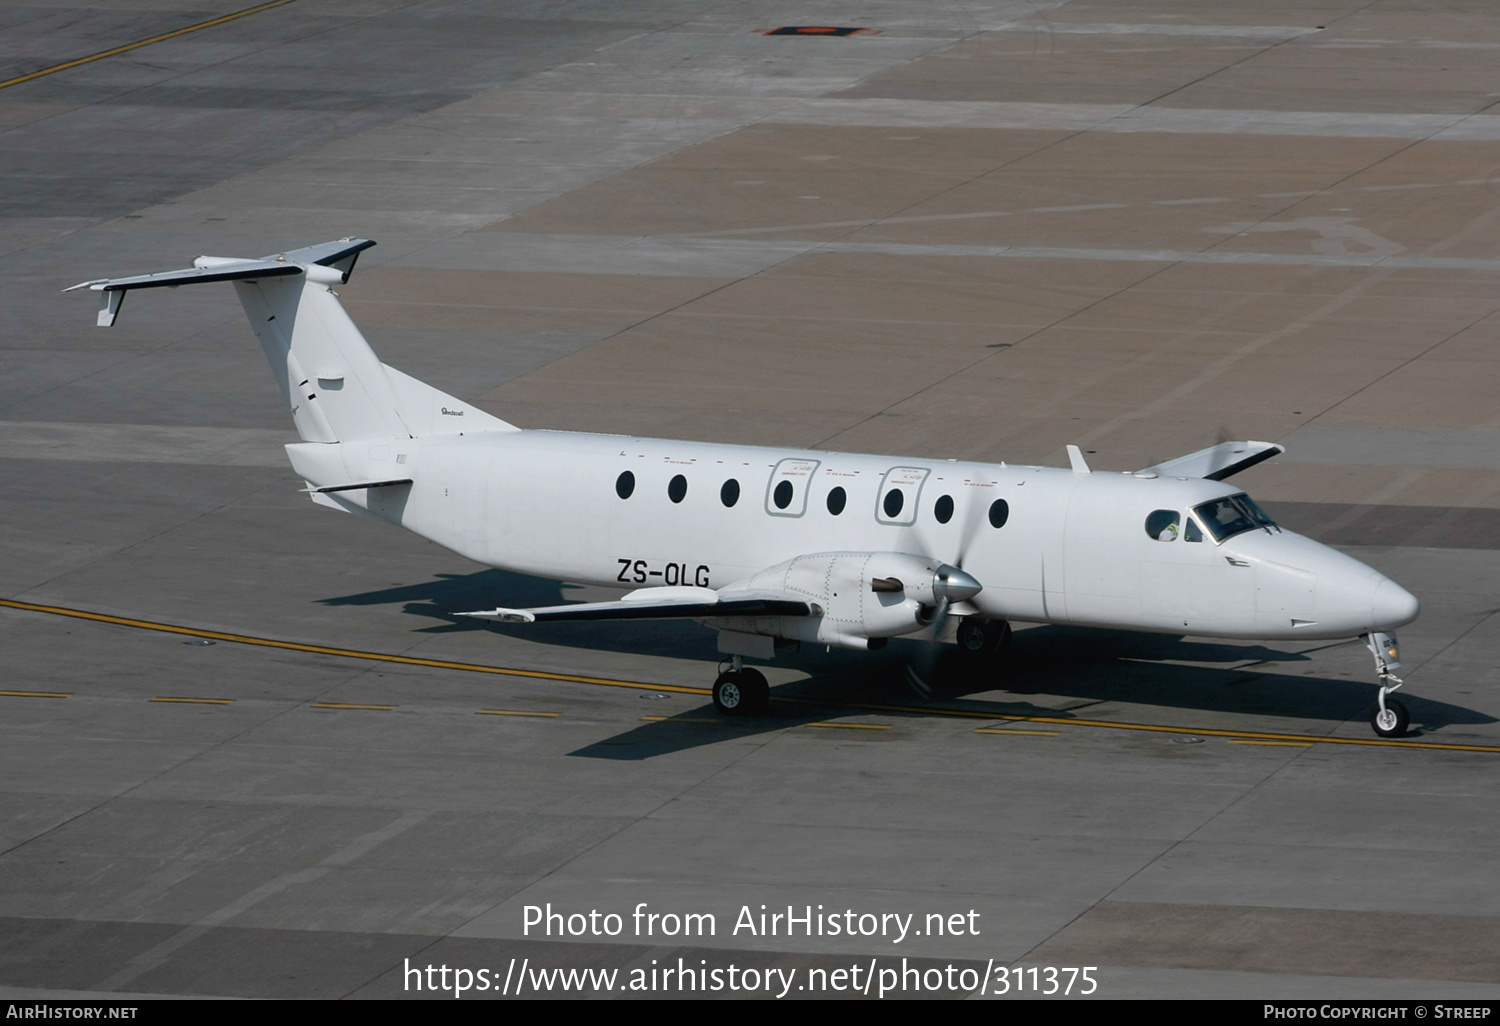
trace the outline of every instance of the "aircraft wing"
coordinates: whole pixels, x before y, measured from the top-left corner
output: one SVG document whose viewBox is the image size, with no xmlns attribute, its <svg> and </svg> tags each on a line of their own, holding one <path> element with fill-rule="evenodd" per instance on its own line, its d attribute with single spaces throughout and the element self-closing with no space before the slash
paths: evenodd
<svg viewBox="0 0 1500 1026">
<path fill-rule="evenodd" d="M 1256 441 L 1227 441 L 1199 451 L 1142 469 L 1138 474 L 1155 473 L 1164 477 L 1186 477 L 1220 481 L 1284 452 L 1285 447 L 1275 443 Z"/>
<path fill-rule="evenodd" d="M 636 590 L 615 601 L 571 604 L 527 609 L 499 609 L 460 613 L 456 615 L 520 623 L 552 621 L 694 618 L 735 616 L 807 616 L 813 614 L 809 602 L 768 592 L 733 592 L 725 594 L 709 588 L 663 586 Z"/>
</svg>

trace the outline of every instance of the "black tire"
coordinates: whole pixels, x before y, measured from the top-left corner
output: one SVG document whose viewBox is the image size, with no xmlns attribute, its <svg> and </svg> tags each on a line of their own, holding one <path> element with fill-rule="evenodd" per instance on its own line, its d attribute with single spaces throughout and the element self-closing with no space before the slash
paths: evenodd
<svg viewBox="0 0 1500 1026">
<path fill-rule="evenodd" d="M 980 621 L 976 618 L 969 618 L 961 625 L 957 638 L 955 657 L 951 662 L 954 671 L 970 682 L 990 683 L 997 680 L 1003 675 L 1006 655 L 1011 639 L 1011 629 L 1008 621 Z"/>
<path fill-rule="evenodd" d="M 992 641 L 989 630 L 989 623 L 974 617 L 966 617 L 959 626 L 956 637 L 959 649 L 967 655 L 982 655 L 988 650 Z"/>
<path fill-rule="evenodd" d="M 1010 644 L 1012 631 L 1007 620 L 991 621 L 981 620 L 977 617 L 968 617 L 961 623 L 956 636 L 958 649 L 967 656 L 982 659 L 997 658 L 1007 650 Z"/>
<path fill-rule="evenodd" d="M 768 680 L 758 671 L 752 668 L 744 668 L 740 674 L 740 685 L 743 696 L 742 706 L 745 714 L 753 715 L 764 712 L 768 706 L 770 697 Z"/>
<path fill-rule="evenodd" d="M 1409 712 L 1402 702 L 1388 697 L 1385 702 L 1385 709 L 1387 714 L 1384 718 L 1378 703 L 1371 716 L 1372 728 L 1377 735 L 1384 738 L 1396 738 L 1405 736 L 1409 725 Z"/>
<path fill-rule="evenodd" d="M 720 714 L 728 716 L 738 716 L 746 714 L 748 705 L 746 692 L 741 682 L 741 675 L 733 671 L 726 671 L 718 676 L 712 688 L 713 703 Z"/>
</svg>

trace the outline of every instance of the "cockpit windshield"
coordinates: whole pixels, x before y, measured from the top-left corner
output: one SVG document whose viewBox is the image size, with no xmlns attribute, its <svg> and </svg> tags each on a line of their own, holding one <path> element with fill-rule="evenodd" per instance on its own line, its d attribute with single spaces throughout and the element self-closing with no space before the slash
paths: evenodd
<svg viewBox="0 0 1500 1026">
<path fill-rule="evenodd" d="M 1273 519 L 1246 494 L 1241 493 L 1204 503 L 1194 507 L 1194 511 L 1212 533 L 1216 541 L 1221 542 L 1232 536 L 1259 528 L 1270 532 L 1274 529 L 1280 531 Z"/>
</svg>

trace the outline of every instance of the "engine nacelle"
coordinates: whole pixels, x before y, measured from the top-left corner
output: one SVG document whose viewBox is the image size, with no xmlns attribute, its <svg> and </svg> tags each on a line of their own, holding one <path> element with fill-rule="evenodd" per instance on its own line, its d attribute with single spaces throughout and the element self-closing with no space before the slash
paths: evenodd
<svg viewBox="0 0 1500 1026">
<path fill-rule="evenodd" d="M 978 593 L 980 584 L 961 570 L 928 557 L 894 552 L 837 552 L 800 556 L 762 571 L 728 588 L 724 592 L 774 592 L 806 598 L 814 612 L 808 617 L 740 617 L 711 621 L 718 628 L 863 650 L 887 638 L 918 632 L 930 624 L 934 610 L 941 601 L 962 601 Z"/>
</svg>

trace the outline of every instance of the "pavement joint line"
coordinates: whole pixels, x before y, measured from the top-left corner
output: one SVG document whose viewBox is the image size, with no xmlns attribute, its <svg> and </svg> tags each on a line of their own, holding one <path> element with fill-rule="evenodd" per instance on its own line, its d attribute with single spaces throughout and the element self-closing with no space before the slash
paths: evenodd
<svg viewBox="0 0 1500 1026">
<path fill-rule="evenodd" d="M 1312 743 L 1303 741 L 1261 740 L 1263 739 L 1230 738 L 1227 743 L 1241 745 L 1266 746 L 1311 747 Z"/>
<path fill-rule="evenodd" d="M 1060 731 L 1031 730 L 1005 727 L 1007 728 L 978 728 L 973 732 L 984 734 L 1007 735 L 1060 736 Z"/>
<path fill-rule="evenodd" d="M 560 712 L 530 711 L 491 709 L 478 709 L 475 714 L 544 718 L 557 718 L 561 716 Z"/>
<path fill-rule="evenodd" d="M 161 34 L 48 67 L 0 82 L 0 90 L 58 72 L 66 70 L 180 36 L 212 27 L 266 10 L 292 3 L 296 0 L 272 0 L 266 3 Z"/>
<path fill-rule="evenodd" d="M 888 730 L 893 728 L 888 724 L 874 724 L 827 722 L 820 721 L 803 724 L 808 727 L 865 730 Z"/>
<path fill-rule="evenodd" d="M 157 696 L 149 701 L 160 703 L 178 703 L 224 705 L 234 704 L 236 700 L 232 699 Z"/>
<path fill-rule="evenodd" d="M 641 720 L 649 722 L 664 722 L 707 724 L 716 725 L 721 724 L 725 721 L 720 719 L 649 715 L 641 716 Z"/>
<path fill-rule="evenodd" d="M 0 607 L 188 636 L 199 637 L 270 648 L 373 661 L 537 679 L 707 696 L 712 694 L 709 688 L 639 682 L 370 652 L 291 642 L 194 628 L 9 599 L 0 599 Z M 1500 754 L 1500 745 L 1483 745 L 1376 738 L 1348 738 L 1301 734 L 1219 729 L 1010 714 L 936 706 L 928 707 L 776 696 L 777 702 L 933 717 L 975 718 L 1013 722 L 1291 742 L 1478 752 Z"/>
<path fill-rule="evenodd" d="M 358 704 L 347 703 L 312 703 L 312 708 L 327 709 L 359 710 L 390 711 L 395 710 L 398 706 L 392 705 Z"/>
</svg>

